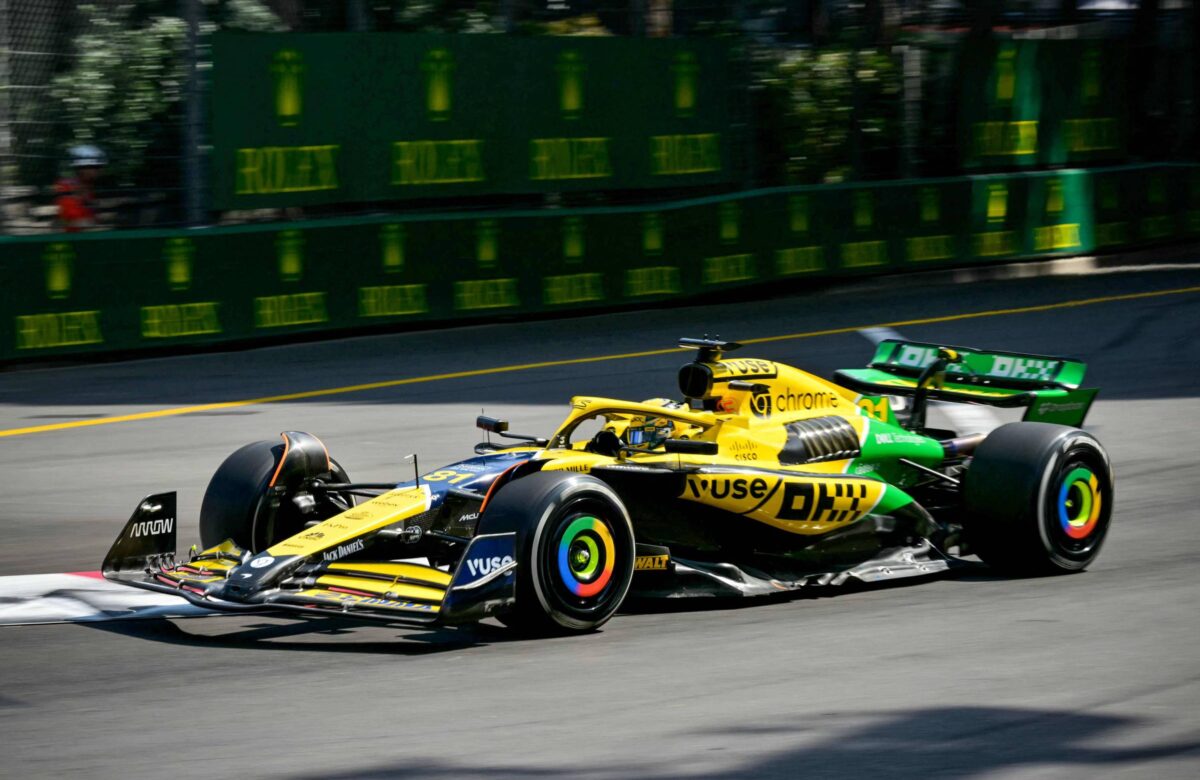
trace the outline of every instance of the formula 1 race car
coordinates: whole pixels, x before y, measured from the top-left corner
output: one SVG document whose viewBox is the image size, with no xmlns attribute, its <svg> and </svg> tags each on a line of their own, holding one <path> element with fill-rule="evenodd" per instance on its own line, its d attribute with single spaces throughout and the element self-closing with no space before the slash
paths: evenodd
<svg viewBox="0 0 1200 780">
<path fill-rule="evenodd" d="M 472 457 L 394 484 L 353 483 L 316 436 L 297 432 L 246 445 L 224 460 L 206 489 L 199 521 L 203 549 L 177 561 L 175 493 L 153 494 L 142 501 L 103 561 L 103 576 L 135 587 L 171 593 L 214 610 L 345 616 L 401 624 L 460 624 L 494 616 L 507 625 L 535 633 L 581 632 L 599 627 L 628 597 L 749 596 L 938 574 L 973 554 L 1000 571 L 1026 575 L 1080 571 L 1095 559 L 1107 532 L 1113 505 L 1113 474 L 1105 449 L 1080 427 L 1097 390 L 1079 388 L 1086 366 L 1075 360 L 889 340 L 882 342 L 867 369 L 837 371 L 837 384 L 771 360 L 726 358 L 739 344 L 705 338 L 680 340 L 698 355 L 679 370 L 680 401 L 656 399 L 639 403 L 594 397 L 573 397 L 567 418 L 549 438 L 510 433 L 504 421 L 481 416 L 476 422 L 487 434 Z M 926 409 L 931 400 L 1026 407 L 1023 421 L 1006 424 L 985 435 L 927 428 Z M 892 399 L 905 397 L 905 416 L 898 419 Z"/>
</svg>

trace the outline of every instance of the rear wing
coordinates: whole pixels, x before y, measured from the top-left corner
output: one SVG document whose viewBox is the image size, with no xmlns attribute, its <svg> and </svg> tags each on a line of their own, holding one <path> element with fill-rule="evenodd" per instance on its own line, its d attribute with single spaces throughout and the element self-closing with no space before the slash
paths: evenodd
<svg viewBox="0 0 1200 780">
<path fill-rule="evenodd" d="M 959 361 L 947 366 L 943 378 L 927 389 L 929 399 L 982 404 L 1000 407 L 1027 407 L 1023 420 L 1056 423 L 1078 427 L 1082 424 L 1098 390 L 1080 387 L 1086 370 L 1085 363 L 1073 359 L 1022 353 L 986 351 L 971 348 L 949 347 L 959 356 Z M 889 339 L 879 343 L 872 360 L 865 369 L 845 369 L 835 372 L 835 381 L 861 393 L 877 395 L 914 395 L 922 372 L 936 360 L 942 345 Z"/>
</svg>

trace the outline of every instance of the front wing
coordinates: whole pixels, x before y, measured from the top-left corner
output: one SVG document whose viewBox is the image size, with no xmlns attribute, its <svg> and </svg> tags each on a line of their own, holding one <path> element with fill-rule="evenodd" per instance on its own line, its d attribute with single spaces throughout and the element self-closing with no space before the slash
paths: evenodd
<svg viewBox="0 0 1200 780">
<path fill-rule="evenodd" d="M 473 539 L 452 572 L 416 562 L 324 560 L 323 556 L 256 556 L 228 541 L 178 562 L 176 554 L 176 494 L 164 492 L 142 500 L 106 557 L 101 570 L 106 579 L 139 588 L 177 595 L 196 605 L 219 611 L 293 614 L 304 613 L 413 625 L 448 624 L 475 621 L 509 609 L 515 599 L 515 534 L 481 535 Z"/>
</svg>

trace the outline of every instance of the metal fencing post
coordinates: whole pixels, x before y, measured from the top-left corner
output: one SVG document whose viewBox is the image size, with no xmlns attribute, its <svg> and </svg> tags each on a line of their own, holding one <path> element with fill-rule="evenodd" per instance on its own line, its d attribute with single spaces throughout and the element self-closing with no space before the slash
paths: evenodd
<svg viewBox="0 0 1200 780">
<path fill-rule="evenodd" d="M 901 46 L 903 104 L 902 111 L 902 149 L 901 174 L 903 178 L 913 178 L 918 167 L 917 152 L 919 145 L 922 91 L 922 49 L 914 45 Z"/>
<path fill-rule="evenodd" d="M 7 220 L 8 202 L 11 196 L 12 181 L 14 177 L 13 138 L 10 55 L 12 46 L 10 31 L 12 23 L 8 0 L 0 0 L 0 234 L 7 233 Z"/>
<path fill-rule="evenodd" d="M 511 34 L 515 33 L 517 28 L 516 21 L 516 0 L 502 0 L 501 6 L 504 23 L 504 33 Z"/>
<path fill-rule="evenodd" d="M 184 124 L 182 138 L 182 178 L 184 213 L 184 222 L 189 226 L 196 226 L 204 223 L 206 198 L 203 186 L 202 157 L 202 98 L 199 67 L 201 0 L 181 0 L 181 12 L 187 27 L 184 55 L 185 85 Z"/>
<path fill-rule="evenodd" d="M 370 29 L 370 21 L 363 0 L 348 0 L 346 8 L 346 30 L 353 32 L 364 32 Z"/>
</svg>

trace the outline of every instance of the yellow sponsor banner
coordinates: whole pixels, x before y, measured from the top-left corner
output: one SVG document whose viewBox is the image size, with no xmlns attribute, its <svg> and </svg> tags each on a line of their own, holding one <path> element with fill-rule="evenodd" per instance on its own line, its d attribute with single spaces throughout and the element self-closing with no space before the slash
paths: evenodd
<svg viewBox="0 0 1200 780">
<path fill-rule="evenodd" d="M 359 316 L 363 318 L 422 314 L 428 312 L 426 285 L 422 284 L 404 285 L 371 286 L 359 288 Z"/>
<path fill-rule="evenodd" d="M 750 280 L 757 278 L 755 255 L 748 253 L 704 258 L 702 266 L 702 284 L 711 285 Z"/>
<path fill-rule="evenodd" d="M 975 151 L 978 156 L 1025 156 L 1037 154 L 1038 145 L 1038 122 L 1034 120 L 1008 122 L 1002 121 L 981 122 L 974 125 Z"/>
<path fill-rule="evenodd" d="M 19 315 L 15 317 L 16 346 L 18 350 L 41 349 L 104 343 L 104 339 L 101 331 L 100 312 L 96 310 L 25 315 Z"/>
<path fill-rule="evenodd" d="M 464 311 L 509 308 L 519 306 L 516 278 L 498 278 L 494 279 L 458 281 L 454 285 L 454 305 L 456 310 Z"/>
<path fill-rule="evenodd" d="M 1014 231 L 991 231 L 973 234 L 974 255 L 983 257 L 1007 255 L 1015 253 L 1016 249 L 1015 235 Z"/>
<path fill-rule="evenodd" d="M 1087 119 L 1068 119 L 1063 122 L 1063 133 L 1067 149 L 1071 153 L 1082 153 L 1114 150 L 1118 148 L 1119 142 L 1118 124 L 1116 118 L 1091 118 Z"/>
<path fill-rule="evenodd" d="M 627 270 L 625 276 L 625 292 L 627 297 L 637 297 L 655 295 L 677 294 L 681 291 L 680 274 L 679 268 L 675 266 L 655 266 L 638 268 Z"/>
<path fill-rule="evenodd" d="M 844 243 L 840 248 L 842 266 L 850 268 L 869 267 L 884 265 L 888 262 L 887 242 L 882 240 Z"/>
<path fill-rule="evenodd" d="M 543 277 L 543 302 L 548 305 L 561 305 L 604 300 L 603 273 L 581 273 L 575 274 Z"/>
<path fill-rule="evenodd" d="M 239 148 L 236 154 L 235 195 L 257 195 L 332 190 L 340 188 L 336 162 L 340 145 L 315 145 L 310 146 Z"/>
<path fill-rule="evenodd" d="M 302 293 L 257 297 L 254 303 L 255 328 L 273 328 L 327 322 L 329 318 L 326 307 L 326 294 L 322 292 Z"/>
<path fill-rule="evenodd" d="M 144 339 L 162 339 L 223 333 L 219 317 L 219 302 L 196 302 L 183 304 L 154 305 L 141 307 L 141 334 Z"/>
<path fill-rule="evenodd" d="M 775 270 L 777 275 L 784 276 L 816 272 L 824 269 L 824 248 L 820 246 L 806 246 L 804 247 L 795 247 L 777 250 L 775 254 Z"/>
<path fill-rule="evenodd" d="M 427 140 L 407 141 L 397 141 L 392 144 L 391 184 L 401 186 L 482 182 L 486 180 L 483 158 L 483 141 L 478 138 L 440 141 Z"/>
<path fill-rule="evenodd" d="M 539 181 L 605 178 L 613 175 L 609 151 L 609 137 L 587 137 L 583 138 L 539 138 L 530 140 L 530 179 Z"/>
<path fill-rule="evenodd" d="M 926 236 L 912 237 L 906 240 L 907 259 L 912 262 L 920 262 L 933 261 L 953 258 L 955 254 L 953 237 L 949 235 Z"/>
<path fill-rule="evenodd" d="M 720 149 L 720 137 L 718 133 L 663 135 L 650 137 L 650 167 L 652 175 L 658 176 L 673 175 L 683 175 L 716 172 L 721 170 Z"/>
<path fill-rule="evenodd" d="M 1071 223 L 1038 227 L 1034 229 L 1034 245 L 1035 251 L 1043 251 L 1073 249 L 1081 247 L 1080 225 Z"/>
</svg>

